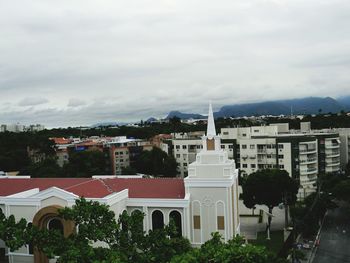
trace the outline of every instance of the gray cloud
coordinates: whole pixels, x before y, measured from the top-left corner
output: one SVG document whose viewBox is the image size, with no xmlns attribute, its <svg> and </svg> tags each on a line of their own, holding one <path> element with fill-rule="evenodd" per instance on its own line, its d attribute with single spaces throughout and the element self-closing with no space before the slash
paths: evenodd
<svg viewBox="0 0 350 263">
<path fill-rule="evenodd" d="M 76 98 L 71 98 L 68 102 L 67 106 L 70 107 L 77 107 L 81 106 L 86 105 L 86 102 L 83 100 Z"/>
<path fill-rule="evenodd" d="M 173 109 L 205 113 L 209 99 L 217 107 L 228 104 L 307 96 L 338 96 L 349 93 L 350 76 L 348 72 L 350 45 L 350 2 L 346 0 L 263 0 L 221 0 L 220 4 L 207 0 L 139 0 L 136 5 L 131 1 L 78 1 L 14 0 L 10 1 L 0 0 L 0 122 L 41 122 L 49 126 L 61 126 L 87 124 L 110 120 L 116 121 L 137 120 L 151 116 L 162 116 Z M 33 97 L 47 98 L 51 104 L 31 104 L 34 108 L 25 110 L 19 105 L 2 106 L 5 102 L 22 101 Z"/>
<path fill-rule="evenodd" d="M 23 99 L 17 104 L 20 106 L 35 106 L 47 103 L 49 102 L 49 100 L 45 98 L 39 97 L 27 97 Z"/>
</svg>

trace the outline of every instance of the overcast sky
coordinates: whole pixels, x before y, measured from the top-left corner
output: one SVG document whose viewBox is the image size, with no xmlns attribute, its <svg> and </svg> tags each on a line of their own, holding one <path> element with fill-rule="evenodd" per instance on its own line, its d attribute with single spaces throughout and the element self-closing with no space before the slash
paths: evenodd
<svg viewBox="0 0 350 263">
<path fill-rule="evenodd" d="M 226 104 L 232 104 L 284 98 L 294 98 L 308 96 L 338 96 L 350 93 L 350 0 L 126 0 L 0 0 L 0 123 L 41 123 L 49 127 L 76 125 L 88 125 L 105 121 L 135 121 L 153 116 L 162 117 L 171 110 L 201 113 L 207 112 L 208 100 L 212 101 L 215 110 Z"/>
</svg>

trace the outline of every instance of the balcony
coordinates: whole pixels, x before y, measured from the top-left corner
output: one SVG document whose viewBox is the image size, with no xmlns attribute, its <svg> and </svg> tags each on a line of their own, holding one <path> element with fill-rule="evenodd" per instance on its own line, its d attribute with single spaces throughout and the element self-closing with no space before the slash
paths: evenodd
<svg viewBox="0 0 350 263">
<path fill-rule="evenodd" d="M 299 151 L 301 155 L 302 154 L 309 154 L 316 153 L 316 148 L 313 148 L 309 149 L 302 149 Z"/>
<path fill-rule="evenodd" d="M 299 163 L 302 164 L 307 164 L 316 163 L 317 162 L 317 158 L 307 158 L 309 159 L 300 160 Z"/>
<path fill-rule="evenodd" d="M 338 152 L 333 152 L 328 154 L 327 152 L 326 154 L 327 158 L 338 157 L 340 156 L 340 153 Z"/>
<path fill-rule="evenodd" d="M 307 175 L 312 174 L 317 172 L 317 168 L 310 168 L 306 169 L 301 169 L 300 171 L 301 175 Z"/>
<path fill-rule="evenodd" d="M 340 166 L 340 162 L 339 161 L 337 162 L 326 162 L 326 166 L 330 167 L 339 166 Z"/>
<path fill-rule="evenodd" d="M 325 144 L 325 148 L 328 149 L 332 149 L 339 148 L 340 145 L 337 143 L 335 144 Z"/>
</svg>

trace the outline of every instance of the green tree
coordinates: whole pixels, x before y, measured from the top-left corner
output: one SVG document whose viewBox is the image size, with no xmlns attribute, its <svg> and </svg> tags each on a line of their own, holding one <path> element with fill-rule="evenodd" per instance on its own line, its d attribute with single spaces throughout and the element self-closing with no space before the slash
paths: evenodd
<svg viewBox="0 0 350 263">
<path fill-rule="evenodd" d="M 285 170 L 271 169 L 266 169 L 264 170 L 259 170 L 256 172 L 249 175 L 242 185 L 242 189 L 243 191 L 242 196 L 244 204 L 249 208 L 253 208 L 257 205 L 266 205 L 269 211 L 267 228 L 268 234 L 271 226 L 272 216 L 272 209 L 282 203 L 288 205 L 292 205 L 296 202 L 297 198 L 298 188 L 298 184 L 295 180 L 291 178 Z"/>
<path fill-rule="evenodd" d="M 137 173 L 136 169 L 132 167 L 128 166 L 129 167 L 122 167 L 122 174 L 125 175 L 136 175 Z"/>
<path fill-rule="evenodd" d="M 5 242 L 6 246 L 13 250 L 19 249 L 19 248 L 28 243 L 30 236 L 27 229 L 27 221 L 24 219 L 22 219 L 17 222 L 16 223 L 15 217 L 11 214 L 7 219 L 1 210 L 0 211 L 0 240 L 2 240 Z"/>
<path fill-rule="evenodd" d="M 212 234 L 212 238 L 203 244 L 200 248 L 196 248 L 184 254 L 176 256 L 171 260 L 171 263 L 205 263 L 209 262 L 216 263 L 268 263 L 287 262 L 282 259 L 279 259 L 264 247 L 260 246 L 256 246 L 249 244 L 245 244 L 245 241 L 241 237 L 237 237 L 232 239 L 225 243 L 221 236 L 217 232 Z"/>
<path fill-rule="evenodd" d="M 36 163 L 31 163 L 31 165 L 26 168 L 26 173 L 30 175 L 34 178 L 54 178 L 63 177 L 63 171 L 61 167 L 57 164 L 56 159 L 52 158 L 47 158 L 40 162 Z"/>
<path fill-rule="evenodd" d="M 92 175 L 105 174 L 109 174 L 108 166 L 106 162 L 106 158 L 103 152 L 96 150 L 90 150 L 92 151 L 73 152 L 69 154 L 69 162 L 63 167 L 66 177 L 91 177 Z"/>
<path fill-rule="evenodd" d="M 334 193 L 336 198 L 340 200 L 343 200 L 347 202 L 350 202 L 350 180 L 345 180 L 340 182 L 334 187 L 332 192 Z"/>
<path fill-rule="evenodd" d="M 176 177 L 178 164 L 173 156 L 169 156 L 167 153 L 156 147 L 152 147 L 154 148 L 150 151 L 143 151 L 133 165 L 137 172 L 155 176 Z"/>
</svg>

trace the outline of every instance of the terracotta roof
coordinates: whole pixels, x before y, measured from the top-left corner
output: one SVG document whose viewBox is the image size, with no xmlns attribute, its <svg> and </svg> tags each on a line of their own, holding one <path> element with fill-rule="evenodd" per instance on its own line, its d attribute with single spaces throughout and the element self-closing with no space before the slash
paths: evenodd
<svg viewBox="0 0 350 263">
<path fill-rule="evenodd" d="M 155 198 L 178 199 L 183 199 L 185 195 L 184 183 L 182 179 L 162 178 L 147 179 L 145 178 L 121 178 L 103 179 L 81 178 L 37 178 L 19 179 L 5 178 L 0 180 L 0 196 L 7 196 L 35 188 L 39 188 L 41 191 L 54 186 L 75 194 L 79 196 L 82 196 L 90 198 L 102 198 L 114 192 L 118 192 L 129 188 L 129 198 Z"/>
<path fill-rule="evenodd" d="M 72 140 L 70 139 L 63 138 L 53 137 L 55 138 L 50 138 L 50 140 L 53 140 L 55 144 L 68 144 L 72 142 Z"/>
</svg>

